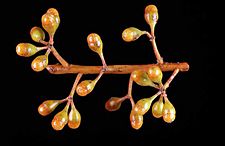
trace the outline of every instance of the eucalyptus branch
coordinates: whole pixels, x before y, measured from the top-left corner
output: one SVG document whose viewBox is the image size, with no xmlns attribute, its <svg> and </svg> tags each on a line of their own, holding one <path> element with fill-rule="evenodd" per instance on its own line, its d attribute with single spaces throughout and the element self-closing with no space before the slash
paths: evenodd
<svg viewBox="0 0 225 146">
<path fill-rule="evenodd" d="M 89 49 L 98 54 L 102 62 L 102 66 L 89 66 L 70 64 L 58 53 L 54 46 L 54 35 L 60 23 L 60 19 L 58 11 L 54 8 L 48 9 L 41 19 L 43 29 L 35 26 L 31 29 L 30 33 L 32 40 L 45 46 L 37 47 L 30 43 L 19 43 L 16 47 L 16 51 L 19 56 L 29 57 L 42 50 L 46 50 L 46 53 L 38 56 L 32 61 L 31 66 L 34 71 L 39 72 L 47 69 L 50 74 L 77 74 L 71 90 L 69 94 L 66 98 L 59 100 L 46 100 L 37 108 L 40 115 L 45 116 L 51 113 L 58 105 L 67 101 L 67 103 L 62 111 L 58 112 L 53 118 L 51 123 L 54 130 L 62 130 L 67 123 L 71 129 L 75 129 L 79 127 L 81 120 L 80 114 L 76 108 L 73 99 L 75 92 L 80 96 L 86 96 L 91 93 L 103 74 L 130 74 L 127 93 L 124 97 L 111 97 L 106 101 L 105 106 L 106 110 L 111 111 L 119 110 L 121 104 L 124 100 L 129 99 L 132 107 L 130 115 L 130 121 L 131 125 L 134 129 L 138 129 L 142 126 L 144 114 L 149 111 L 150 108 L 153 101 L 155 102 L 152 106 L 152 113 L 154 117 L 158 118 L 162 117 L 165 122 L 170 123 L 174 121 L 176 113 L 175 109 L 167 96 L 166 91 L 170 84 L 178 73 L 179 72 L 184 72 L 189 70 L 189 64 L 186 62 L 165 62 L 160 54 L 156 44 L 155 29 L 158 19 L 158 8 L 154 5 L 148 5 L 145 9 L 144 17 L 147 23 L 150 27 L 150 31 L 142 31 L 134 27 L 127 27 L 122 33 L 122 39 L 127 42 L 136 41 L 141 35 L 147 35 L 151 43 L 156 60 L 157 63 L 150 64 L 120 65 L 107 65 L 103 53 L 103 43 L 100 36 L 95 33 L 90 33 L 87 37 L 87 41 Z M 147 98 L 143 98 L 135 102 L 132 96 L 132 91 L 134 82 L 141 86 L 148 86 L 158 90 L 153 96 Z M 84 80 L 80 82 L 81 77 L 86 74 L 98 74 L 96 78 L 92 80 Z M 50 65 L 48 62 L 49 53 L 52 53 L 59 63 Z M 165 84 L 162 83 L 163 73 L 169 71 L 173 72 Z M 45 41 L 45 34 L 44 30 L 49 34 L 49 41 Z M 160 95 L 158 102 L 154 100 Z"/>
<path fill-rule="evenodd" d="M 156 64 L 138 65 L 109 65 L 107 66 L 107 70 L 103 73 L 106 74 L 129 74 L 136 70 L 142 69 L 144 70 L 150 67 L 157 66 L 159 66 L 160 67 L 162 71 L 175 71 L 173 70 L 178 69 L 181 71 L 187 71 L 189 70 L 189 66 L 188 63 L 184 62 L 179 62 L 181 63 L 170 63 Z M 87 66 L 75 65 L 71 64 L 66 67 L 63 66 L 58 64 L 54 64 L 56 65 L 49 65 L 45 68 L 52 74 L 74 74 L 78 73 L 89 74 L 97 74 L 101 71 L 102 67 L 103 66 Z"/>
</svg>

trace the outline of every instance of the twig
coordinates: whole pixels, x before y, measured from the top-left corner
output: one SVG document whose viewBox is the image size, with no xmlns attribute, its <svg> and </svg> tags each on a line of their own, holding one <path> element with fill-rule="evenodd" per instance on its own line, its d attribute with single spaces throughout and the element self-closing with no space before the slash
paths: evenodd
<svg viewBox="0 0 225 146">
<path fill-rule="evenodd" d="M 167 89 L 169 86 L 169 85 L 178 73 L 179 71 L 179 69 L 175 69 L 173 73 L 170 77 L 166 82 L 163 87 L 165 88 L 163 89 Z"/>
<path fill-rule="evenodd" d="M 181 71 L 187 71 L 189 70 L 189 66 L 188 63 L 184 62 L 182 63 L 170 63 L 156 64 L 138 65 L 109 65 L 107 66 L 107 70 L 103 73 L 106 74 L 129 74 L 136 70 L 142 69 L 146 69 L 153 66 L 158 66 L 160 67 L 162 71 L 175 71 L 173 70 L 178 69 Z M 91 66 L 73 65 L 73 64 L 66 66 L 64 66 L 57 64 L 53 65 L 49 65 L 47 66 L 47 70 L 52 74 L 74 74 L 78 73 L 87 74 L 100 74 L 98 73 L 102 70 L 102 66 Z"/>
<path fill-rule="evenodd" d="M 157 48 L 156 41 L 155 42 L 155 37 L 154 37 L 151 39 L 150 40 L 152 44 L 153 50 L 157 60 L 157 63 L 162 64 L 163 64 L 163 59 L 160 54 Z"/>
<path fill-rule="evenodd" d="M 51 50 L 53 54 L 56 58 L 62 65 L 62 66 L 67 67 L 69 64 L 64 60 L 53 46 L 52 45 Z"/>
<path fill-rule="evenodd" d="M 74 82 L 73 86 L 69 95 L 69 97 L 73 98 L 77 85 L 81 78 L 83 74 L 82 73 L 78 73 Z"/>
</svg>

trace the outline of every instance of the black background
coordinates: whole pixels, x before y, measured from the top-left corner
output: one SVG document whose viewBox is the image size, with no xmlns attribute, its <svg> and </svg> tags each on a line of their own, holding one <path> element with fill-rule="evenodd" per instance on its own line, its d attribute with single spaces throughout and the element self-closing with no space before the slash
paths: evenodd
<svg viewBox="0 0 225 146">
<path fill-rule="evenodd" d="M 165 143 L 170 144 L 188 142 L 192 143 L 196 140 L 203 141 L 208 141 L 210 136 L 209 131 L 212 130 L 211 124 L 212 120 L 209 116 L 210 107 L 208 105 L 209 101 L 208 86 L 209 79 L 207 78 L 209 71 L 209 47 L 207 41 L 209 35 L 207 32 L 207 24 L 206 3 L 198 3 L 191 1 L 182 1 L 178 0 L 166 1 L 146 0 L 138 1 L 80 1 L 38 0 L 30 2 L 20 1 L 8 14 L 8 23 L 7 27 L 10 28 L 8 40 L 10 52 L 9 56 L 13 58 L 13 73 L 9 78 L 13 81 L 10 85 L 10 94 L 16 94 L 10 97 L 11 110 L 9 115 L 12 119 L 8 130 L 9 136 L 6 142 L 10 145 L 27 144 L 35 145 L 46 144 L 53 145 L 69 144 L 73 145 L 100 144 L 109 145 L 111 144 L 140 145 L 156 143 Z M 55 35 L 54 45 L 58 51 L 69 63 L 83 65 L 100 65 L 101 62 L 97 54 L 94 53 L 87 47 L 86 38 L 90 32 L 98 33 L 101 37 L 104 44 L 104 54 L 107 64 L 141 64 L 156 63 L 155 57 L 147 37 L 143 36 L 134 42 L 127 43 L 122 40 L 121 34 L 124 29 L 131 26 L 136 27 L 140 29 L 149 31 L 149 27 L 144 19 L 144 8 L 150 4 L 156 4 L 159 14 L 159 20 L 156 26 L 156 41 L 160 52 L 163 57 L 165 62 L 188 62 L 191 69 L 187 72 L 180 72 L 167 90 L 168 97 L 175 107 L 177 112 L 175 121 L 170 124 L 165 123 L 162 119 L 157 119 L 152 116 L 150 112 L 144 116 L 144 123 L 141 129 L 137 130 L 132 129 L 130 125 L 129 117 L 131 106 L 128 101 L 124 101 L 119 111 L 113 112 L 106 111 L 104 107 L 105 102 L 112 96 L 122 97 L 126 94 L 129 77 L 129 75 L 104 75 L 97 84 L 93 92 L 85 97 L 80 97 L 75 93 L 74 100 L 75 104 L 81 115 L 82 119 L 80 127 L 75 130 L 70 129 L 66 125 L 62 131 L 54 131 L 51 126 L 51 121 L 55 114 L 63 108 L 63 105 L 58 106 L 53 113 L 45 117 L 38 114 L 37 109 L 42 102 L 48 99 L 61 99 L 67 97 L 72 87 L 75 75 L 71 74 L 63 75 L 54 75 L 50 74 L 45 70 L 41 72 L 35 72 L 31 69 L 30 64 L 37 54 L 33 56 L 29 58 L 18 57 L 15 51 L 16 45 L 21 42 L 28 42 L 39 46 L 41 45 L 32 41 L 29 34 L 30 30 L 33 26 L 37 26 L 41 27 L 41 16 L 46 12 L 48 8 L 53 7 L 57 9 L 60 15 L 61 21 L 60 25 Z M 156 90 L 146 87 L 141 87 L 134 83 L 133 88 L 133 97 L 135 101 L 141 98 L 148 97 L 154 94 Z M 94 79 L 97 75 L 84 75 L 81 80 L 88 79 Z M 54 64 L 58 62 L 51 54 L 49 60 L 49 64 Z M 164 72 L 163 82 L 170 76 L 171 72 Z M 38 54 L 42 54 L 45 52 L 40 52 Z"/>
</svg>

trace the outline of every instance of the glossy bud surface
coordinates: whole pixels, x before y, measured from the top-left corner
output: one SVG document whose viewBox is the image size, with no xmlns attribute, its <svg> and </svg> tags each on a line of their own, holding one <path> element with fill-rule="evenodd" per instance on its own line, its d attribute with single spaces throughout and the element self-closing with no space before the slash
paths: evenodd
<svg viewBox="0 0 225 146">
<path fill-rule="evenodd" d="M 20 56 L 25 57 L 29 57 L 33 55 L 38 52 L 38 51 L 37 47 L 32 44 L 28 43 L 19 43 L 16 47 L 16 53 Z"/>
<path fill-rule="evenodd" d="M 30 32 L 30 33 L 32 40 L 34 40 L 36 42 L 40 42 L 40 40 L 44 40 L 45 38 L 45 34 L 43 30 L 39 27 L 35 27 L 37 26 L 33 27 Z"/>
<path fill-rule="evenodd" d="M 121 98 L 117 97 L 111 97 L 105 104 L 105 108 L 109 111 L 115 111 L 119 109 L 121 105 Z"/>
<path fill-rule="evenodd" d="M 47 100 L 43 102 L 38 108 L 39 115 L 40 114 L 43 116 L 49 115 L 50 113 L 54 111 L 56 107 L 60 104 L 60 100 Z"/>
<path fill-rule="evenodd" d="M 48 56 L 46 55 L 41 55 L 39 56 L 38 56 L 32 61 L 31 66 L 34 71 L 38 72 L 43 70 L 47 67 L 48 63 Z"/>
<path fill-rule="evenodd" d="M 130 27 L 126 29 L 122 32 L 122 37 L 124 41 L 129 42 L 137 40 L 143 33 L 142 31 L 134 27 Z"/>
</svg>

